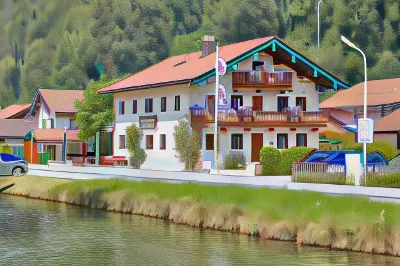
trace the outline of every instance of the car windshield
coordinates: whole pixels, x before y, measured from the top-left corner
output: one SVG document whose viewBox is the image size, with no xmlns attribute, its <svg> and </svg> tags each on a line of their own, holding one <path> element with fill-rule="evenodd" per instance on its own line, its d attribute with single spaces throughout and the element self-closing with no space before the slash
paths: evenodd
<svg viewBox="0 0 400 266">
<path fill-rule="evenodd" d="M 0 154 L 1 159 L 3 162 L 7 162 L 16 161 L 23 160 L 22 158 L 9 154 Z"/>
</svg>

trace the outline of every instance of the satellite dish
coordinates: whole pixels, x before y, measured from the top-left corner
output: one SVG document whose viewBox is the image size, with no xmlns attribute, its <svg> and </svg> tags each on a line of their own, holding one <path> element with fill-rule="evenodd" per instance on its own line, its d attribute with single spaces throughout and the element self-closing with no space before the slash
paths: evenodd
<svg viewBox="0 0 400 266">
<path fill-rule="evenodd" d="M 344 129 L 350 132 L 354 133 L 358 132 L 357 125 L 346 125 L 341 127 L 345 128 Z"/>
</svg>

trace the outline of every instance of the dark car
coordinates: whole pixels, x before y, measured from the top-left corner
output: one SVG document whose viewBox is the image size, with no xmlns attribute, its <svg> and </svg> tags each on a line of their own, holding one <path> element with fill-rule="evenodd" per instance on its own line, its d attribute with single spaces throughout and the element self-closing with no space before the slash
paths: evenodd
<svg viewBox="0 0 400 266">
<path fill-rule="evenodd" d="M 12 175 L 13 176 L 20 176 L 26 174 L 28 171 L 28 161 L 23 158 L 19 157 L 9 154 L 0 153 L 0 175 L 8 176 Z"/>
</svg>

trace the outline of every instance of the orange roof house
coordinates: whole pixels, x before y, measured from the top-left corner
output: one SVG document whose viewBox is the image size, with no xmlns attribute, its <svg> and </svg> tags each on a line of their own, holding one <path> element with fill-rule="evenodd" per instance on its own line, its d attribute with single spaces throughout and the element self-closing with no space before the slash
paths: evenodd
<svg viewBox="0 0 400 266">
<path fill-rule="evenodd" d="M 21 119 L 25 117 L 25 116 L 28 112 L 30 108 L 30 104 L 24 104 L 20 105 L 14 104 L 15 105 L 11 105 L 5 108 L 0 110 L 0 119 L 4 118 L 5 119 Z"/>
<path fill-rule="evenodd" d="M 215 58 L 212 53 L 208 56 L 202 57 L 202 51 L 192 53 L 179 55 L 168 58 L 150 67 L 97 91 L 98 93 L 103 94 L 142 89 L 159 87 L 186 83 L 190 86 L 196 84 L 205 79 L 214 75 Z M 339 80 L 327 71 L 318 66 L 302 55 L 298 53 L 278 38 L 274 36 L 267 37 L 251 40 L 219 47 L 219 56 L 224 59 L 227 63 L 228 68 L 236 64 L 254 52 L 266 50 L 269 46 L 273 52 L 277 49 L 281 49 L 287 52 L 287 54 L 282 54 L 280 60 L 281 61 L 289 62 L 293 61 L 291 67 L 301 74 L 305 76 L 318 78 L 318 83 L 327 87 L 346 88 L 350 86 L 344 82 Z M 313 73 L 310 67 L 316 69 Z"/>
<path fill-rule="evenodd" d="M 375 135 L 374 133 L 375 140 L 384 140 L 388 141 L 393 144 L 392 145 L 398 149 L 400 149 L 400 109 L 399 109 L 379 119 L 375 122 Z"/>
</svg>

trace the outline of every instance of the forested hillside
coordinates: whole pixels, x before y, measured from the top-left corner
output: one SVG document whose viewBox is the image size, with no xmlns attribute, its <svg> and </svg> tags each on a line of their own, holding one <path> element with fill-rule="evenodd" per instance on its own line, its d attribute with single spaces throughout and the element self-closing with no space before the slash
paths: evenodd
<svg viewBox="0 0 400 266">
<path fill-rule="evenodd" d="M 169 56 L 199 50 L 201 46 L 200 38 L 205 34 L 215 35 L 222 45 L 269 35 L 276 35 L 327 69 L 351 84 L 359 83 L 363 78 L 362 59 L 359 54 L 344 46 L 340 41 L 340 34 L 345 35 L 366 52 L 369 68 L 369 79 L 379 79 L 400 76 L 400 0 L 324 0 L 321 5 L 322 36 L 320 53 L 317 52 L 317 0 L 134 0 L 0 0 L 0 106 L 6 106 L 12 103 L 30 102 L 32 95 L 38 87 L 78 89 L 85 88 L 91 78 L 96 80 L 104 73 L 109 79 L 138 71 Z"/>
</svg>

